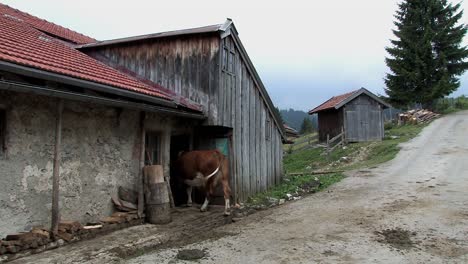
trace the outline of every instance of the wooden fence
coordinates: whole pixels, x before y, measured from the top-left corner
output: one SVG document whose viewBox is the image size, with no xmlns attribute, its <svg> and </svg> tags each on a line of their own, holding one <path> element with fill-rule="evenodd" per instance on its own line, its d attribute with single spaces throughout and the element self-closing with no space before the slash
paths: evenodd
<svg viewBox="0 0 468 264">
<path fill-rule="evenodd" d="M 344 146 L 346 142 L 345 139 L 345 135 L 344 128 L 342 128 L 341 133 L 330 139 L 330 137 L 327 133 L 326 151 L 328 159 L 329 157 L 331 152 L 340 146 Z"/>
<path fill-rule="evenodd" d="M 305 137 L 295 140 L 293 144 L 292 144 L 286 149 L 286 153 L 284 154 L 290 154 L 293 152 L 299 151 L 312 148 L 316 146 L 318 142 L 318 134 L 316 134 L 311 136 L 309 135 Z"/>
</svg>

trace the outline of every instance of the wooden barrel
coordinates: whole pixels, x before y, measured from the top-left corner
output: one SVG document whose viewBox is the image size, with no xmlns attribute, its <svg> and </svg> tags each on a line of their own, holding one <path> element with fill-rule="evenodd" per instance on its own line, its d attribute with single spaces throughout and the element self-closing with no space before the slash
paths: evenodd
<svg viewBox="0 0 468 264">
<path fill-rule="evenodd" d="M 148 188 L 146 194 L 146 206 L 147 204 L 146 213 L 148 222 L 154 224 L 165 224 L 171 222 L 171 218 L 170 211 L 171 211 L 167 184 L 164 182 L 160 183 L 154 183 L 148 184 Z"/>
</svg>

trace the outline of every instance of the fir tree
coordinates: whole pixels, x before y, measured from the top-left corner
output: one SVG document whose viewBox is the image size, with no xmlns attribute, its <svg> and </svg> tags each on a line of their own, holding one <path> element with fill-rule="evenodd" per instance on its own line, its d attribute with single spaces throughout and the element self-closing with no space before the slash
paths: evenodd
<svg viewBox="0 0 468 264">
<path fill-rule="evenodd" d="M 468 68 L 468 64 L 465 60 L 468 56 L 468 47 L 460 45 L 467 30 L 466 25 L 458 23 L 464 13 L 460 8 L 460 4 L 453 5 L 444 0 L 405 0 L 399 4 L 399 9 L 395 15 L 396 19 L 395 24 L 397 28 L 394 32 L 396 39 L 391 41 L 392 46 L 385 48 L 391 57 L 386 58 L 386 62 L 391 71 L 386 77 L 386 92 L 394 104 L 404 106 L 413 103 L 422 103 L 424 107 L 432 108 L 434 100 L 450 94 L 460 86 L 459 78 Z"/>
<path fill-rule="evenodd" d="M 310 119 L 308 118 L 304 118 L 301 126 L 300 133 L 301 134 L 305 134 L 313 132 L 314 128 L 313 129 L 313 125 Z"/>
</svg>

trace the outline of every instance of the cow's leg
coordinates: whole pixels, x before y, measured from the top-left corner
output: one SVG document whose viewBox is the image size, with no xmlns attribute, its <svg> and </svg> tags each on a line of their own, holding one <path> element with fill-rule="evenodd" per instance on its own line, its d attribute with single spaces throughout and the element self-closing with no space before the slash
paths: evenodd
<svg viewBox="0 0 468 264">
<path fill-rule="evenodd" d="M 203 204 L 200 209 L 201 212 L 206 212 L 208 207 L 209 201 L 208 195 L 207 197 L 206 195 L 205 200 Z"/>
<path fill-rule="evenodd" d="M 223 191 L 225 202 L 225 208 L 224 215 L 230 215 L 230 200 L 231 190 L 229 186 L 229 183 L 228 176 L 229 178 L 228 171 L 224 169 L 221 181 L 221 183 L 223 187 Z M 226 166 L 227 168 L 227 165 Z"/>
<path fill-rule="evenodd" d="M 186 190 L 188 198 L 187 202 L 187 206 L 190 207 L 192 206 L 192 186 L 187 186 Z"/>
<path fill-rule="evenodd" d="M 228 182 L 223 180 L 222 182 L 223 188 L 224 197 L 225 201 L 225 208 L 224 215 L 230 215 L 230 188 Z"/>
</svg>

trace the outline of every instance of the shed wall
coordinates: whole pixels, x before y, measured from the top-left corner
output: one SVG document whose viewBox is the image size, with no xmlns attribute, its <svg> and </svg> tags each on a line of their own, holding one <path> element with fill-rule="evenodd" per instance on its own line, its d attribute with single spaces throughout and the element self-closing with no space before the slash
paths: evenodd
<svg viewBox="0 0 468 264">
<path fill-rule="evenodd" d="M 353 142 L 359 142 L 379 140 L 383 140 L 384 134 L 382 112 L 382 108 L 381 104 L 365 94 L 362 94 L 351 101 L 344 106 L 344 111 L 346 118 L 345 127 L 346 125 L 346 136 L 348 141 Z"/>
<path fill-rule="evenodd" d="M 283 175 L 282 164 L 282 145 L 281 134 L 273 121 L 273 117 L 268 109 L 265 101 L 259 91 L 258 84 L 249 69 L 242 57 L 238 45 L 232 36 L 223 39 L 221 46 L 222 52 L 221 84 L 219 98 L 224 98 L 219 102 L 227 102 L 220 106 L 219 122 L 234 128 L 233 136 L 235 160 L 233 164 L 236 175 L 233 189 L 241 201 L 258 192 L 262 192 L 279 183 Z"/>
<path fill-rule="evenodd" d="M 169 38 L 163 38 L 123 44 L 107 46 L 82 50 L 89 55 L 114 67 L 133 72 L 142 78 L 150 80 L 182 96 L 202 105 L 208 116 L 207 125 L 222 125 L 217 123 L 219 104 L 217 95 L 219 91 L 219 35 L 205 35 L 184 36 Z"/>
<path fill-rule="evenodd" d="M 328 110 L 322 111 L 318 113 L 319 140 L 320 141 L 327 141 L 327 134 L 331 138 L 341 133 L 341 130 L 343 126 L 343 113 L 340 108 L 339 110 L 331 109 L 333 110 Z"/>
</svg>

